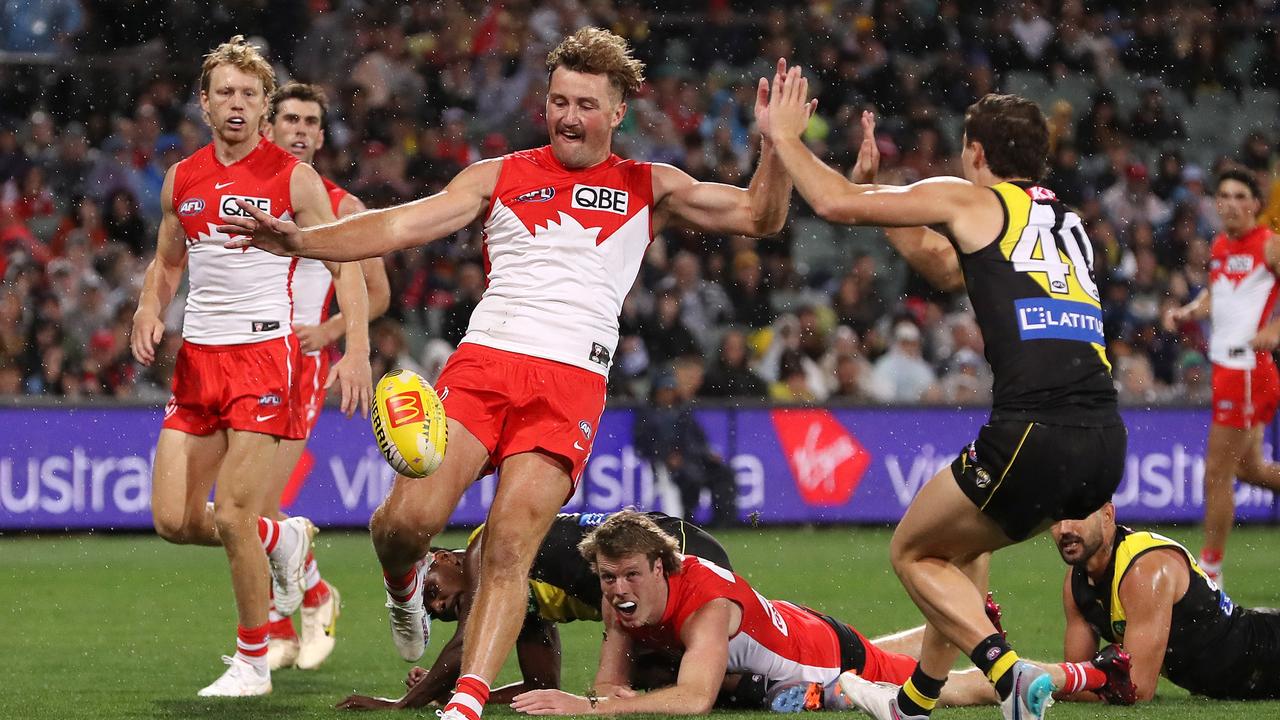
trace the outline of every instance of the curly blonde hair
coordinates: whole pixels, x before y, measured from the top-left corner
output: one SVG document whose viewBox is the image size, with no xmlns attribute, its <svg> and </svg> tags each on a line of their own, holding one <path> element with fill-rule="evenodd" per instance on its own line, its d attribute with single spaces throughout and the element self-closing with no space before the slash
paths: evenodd
<svg viewBox="0 0 1280 720">
<path fill-rule="evenodd" d="M 612 86 L 620 92 L 624 100 L 634 96 L 639 90 L 644 80 L 644 63 L 633 56 L 626 40 L 610 31 L 595 27 L 583 27 L 567 37 L 547 55 L 546 66 L 549 77 L 559 66 L 580 73 L 607 75 Z"/>
<path fill-rule="evenodd" d="M 205 56 L 201 71 L 200 84 L 201 91 L 205 93 L 209 91 L 212 71 L 219 65 L 228 64 L 248 74 L 255 75 L 262 80 L 265 94 L 269 96 L 276 90 L 276 81 L 272 67 L 255 46 L 249 44 L 243 35 L 236 35 L 227 42 L 221 44 Z"/>
<path fill-rule="evenodd" d="M 675 538 L 665 532 L 647 515 L 629 508 L 614 514 L 585 537 L 577 546 L 580 554 L 594 570 L 599 556 L 616 559 L 635 553 L 644 554 L 651 564 L 661 562 L 667 575 L 677 574 L 681 568 L 681 560 L 679 556 L 679 544 Z"/>
</svg>

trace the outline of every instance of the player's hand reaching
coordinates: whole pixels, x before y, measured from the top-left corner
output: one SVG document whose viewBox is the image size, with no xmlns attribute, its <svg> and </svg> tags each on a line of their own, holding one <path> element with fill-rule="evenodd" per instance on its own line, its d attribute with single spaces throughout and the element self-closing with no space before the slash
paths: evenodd
<svg viewBox="0 0 1280 720">
<path fill-rule="evenodd" d="M 1272 324 L 1268 324 L 1260 329 L 1252 340 L 1250 344 L 1255 351 L 1268 352 L 1275 350 L 1280 343 L 1280 325 Z"/>
<path fill-rule="evenodd" d="M 372 394 L 372 372 L 367 354 L 355 353 L 347 353 L 333 365 L 325 384 L 326 391 L 337 382 L 341 393 L 341 410 L 349 419 L 358 407 L 362 417 L 368 418 L 368 410 Z"/>
<path fill-rule="evenodd" d="M 133 356 L 137 361 L 145 366 L 149 366 L 155 361 L 155 351 L 163 336 L 165 329 L 163 321 L 155 314 L 139 308 L 135 313 L 130 338 L 130 345 Z"/>
<path fill-rule="evenodd" d="M 546 689 L 540 689 L 522 693 L 514 698 L 511 707 L 517 711 L 532 715 L 583 715 L 594 714 L 591 703 L 587 698 L 571 694 L 560 690 Z"/>
<path fill-rule="evenodd" d="M 397 701 L 386 698 L 375 697 L 355 694 L 351 694 L 335 705 L 335 709 L 354 710 L 381 710 L 396 709 L 400 707 Z"/>
<path fill-rule="evenodd" d="M 315 352 L 321 350 L 338 339 L 335 337 L 331 337 L 324 325 L 307 325 L 295 324 L 292 329 L 299 340 L 301 351 L 307 353 Z"/>
<path fill-rule="evenodd" d="M 427 670 L 419 666 L 414 666 L 409 672 L 405 680 L 405 684 L 408 688 L 412 688 L 419 683 L 429 674 Z"/>
<path fill-rule="evenodd" d="M 1164 328 L 1167 332 L 1175 332 L 1178 326 L 1188 318 L 1191 314 L 1187 305 L 1182 307 L 1172 308 L 1165 313 L 1162 324 Z"/>
<path fill-rule="evenodd" d="M 807 126 L 810 117 L 816 109 L 817 101 L 809 99 L 807 79 L 802 76 L 798 67 L 792 67 L 783 75 L 776 75 L 771 90 L 767 112 L 767 119 L 768 137 L 776 143 L 783 140 L 799 138 Z"/>
<path fill-rule="evenodd" d="M 278 255 L 293 256 L 299 244 L 300 228 L 291 221 L 275 218 L 258 208 L 237 198 L 236 203 L 249 216 L 223 217 L 224 223 L 218 227 L 218 231 L 235 237 L 223 245 L 230 249 L 239 249 L 254 246 Z"/>
<path fill-rule="evenodd" d="M 861 115 L 862 139 L 856 162 L 849 175 L 850 180 L 857 184 L 871 184 L 875 183 L 878 172 L 880 160 L 880 154 L 875 137 L 875 114 L 871 111 L 863 111 Z"/>
</svg>

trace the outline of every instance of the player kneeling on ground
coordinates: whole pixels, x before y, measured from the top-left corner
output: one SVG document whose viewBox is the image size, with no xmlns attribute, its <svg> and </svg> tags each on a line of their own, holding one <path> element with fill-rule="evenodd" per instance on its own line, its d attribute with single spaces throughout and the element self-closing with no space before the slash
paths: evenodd
<svg viewBox="0 0 1280 720">
<path fill-rule="evenodd" d="M 817 611 L 793 603 L 766 600 L 741 577 L 701 557 L 680 554 L 676 542 L 643 514 L 623 510 L 605 522 L 578 545 L 583 558 L 596 570 L 603 599 L 604 640 L 592 694 L 583 697 L 556 690 L 534 690 L 517 696 L 511 707 L 526 713 L 569 715 L 642 713 L 705 714 L 722 698 L 733 696 L 738 706 L 759 707 L 767 703 L 778 710 L 849 707 L 835 682 L 843 671 L 851 670 L 869 679 L 904 683 L 915 667 L 915 658 L 877 647 L 851 627 Z M 640 694 L 632 681 L 636 669 L 653 662 L 635 660 L 638 649 L 650 651 L 677 664 L 675 685 Z M 983 676 L 970 672 L 954 679 L 947 687 L 946 703 L 973 704 L 995 699 Z M 733 675 L 733 690 L 725 688 L 727 673 Z"/>
<path fill-rule="evenodd" d="M 604 513 L 566 513 L 556 516 L 530 569 L 527 610 L 515 647 L 523 678 L 520 682 L 493 689 L 486 704 L 509 704 L 517 695 L 528 690 L 560 687 L 561 653 L 558 624 L 577 620 L 600 621 L 602 596 L 598 577 L 577 549 L 584 537 L 611 516 Z M 406 680 L 409 690 L 399 701 L 352 694 L 337 706 L 343 709 L 411 709 L 447 701 L 459 676 L 464 632 L 474 604 L 485 535 L 483 525 L 471 534 L 465 550 L 434 549 L 423 563 L 424 601 L 431 619 L 459 623 L 454 635 L 446 644 L 429 671 L 419 667 L 412 668 Z M 731 563 L 725 550 L 711 534 L 677 517 L 653 512 L 644 514 L 676 541 L 678 552 L 695 554 L 728 569 Z"/>
</svg>

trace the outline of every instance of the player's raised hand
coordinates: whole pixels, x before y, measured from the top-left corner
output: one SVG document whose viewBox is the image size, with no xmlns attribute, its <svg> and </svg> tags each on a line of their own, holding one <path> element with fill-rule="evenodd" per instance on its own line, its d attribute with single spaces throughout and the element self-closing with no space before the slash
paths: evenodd
<svg viewBox="0 0 1280 720">
<path fill-rule="evenodd" d="M 799 67 L 791 67 L 783 77 L 776 76 L 771 90 L 768 108 L 768 117 L 769 137 L 775 142 L 800 137 L 807 125 L 810 117 L 816 108 L 816 100 L 810 100 L 808 94 L 808 81 L 800 72 Z"/>
<path fill-rule="evenodd" d="M 165 328 L 163 321 L 155 314 L 139 308 L 135 313 L 130 338 L 131 351 L 136 361 L 146 366 L 150 366 L 155 358 L 155 350 L 162 338 Z"/>
<path fill-rule="evenodd" d="M 368 356 L 357 353 L 348 353 L 332 366 L 324 387 L 328 390 L 336 381 L 339 385 L 341 396 L 341 411 L 350 419 L 358 406 L 362 417 L 368 418 L 368 409 L 371 401 L 372 389 L 371 369 Z"/>
<path fill-rule="evenodd" d="M 757 94 L 754 112 L 758 130 L 764 138 L 771 140 L 771 126 L 769 109 L 770 105 L 771 92 L 777 92 L 785 85 L 788 74 L 787 63 L 784 58 L 779 58 L 772 83 L 768 78 L 761 78 L 758 83 Z M 810 116 L 816 110 L 817 100 L 815 99 L 809 104 L 808 112 Z"/>
<path fill-rule="evenodd" d="M 223 217 L 225 223 L 217 227 L 218 231 L 235 237 L 223 245 L 230 249 L 239 249 L 254 246 L 278 255 L 292 256 L 298 245 L 298 237 L 300 230 L 296 224 L 291 221 L 275 218 L 258 208 L 241 200 L 234 201 L 247 216 Z"/>
<path fill-rule="evenodd" d="M 880 154 L 875 137 L 875 114 L 871 111 L 865 111 L 861 114 L 862 140 L 856 162 L 849 174 L 850 181 L 859 184 L 870 184 L 875 182 L 878 172 L 880 160 Z"/>
</svg>

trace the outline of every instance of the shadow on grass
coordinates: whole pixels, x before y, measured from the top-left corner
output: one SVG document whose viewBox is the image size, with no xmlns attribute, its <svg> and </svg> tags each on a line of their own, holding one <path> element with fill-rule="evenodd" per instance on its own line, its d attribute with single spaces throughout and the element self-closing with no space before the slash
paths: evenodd
<svg viewBox="0 0 1280 720">
<path fill-rule="evenodd" d="M 141 713 L 135 717 L 160 719 L 215 718 L 222 720 L 257 719 L 267 717 L 290 717 L 318 709 L 315 703 L 299 697 L 281 697 L 274 694 L 266 697 L 209 699 L 198 698 L 184 699 L 162 699 L 151 702 L 153 712 L 149 714 Z"/>
</svg>

